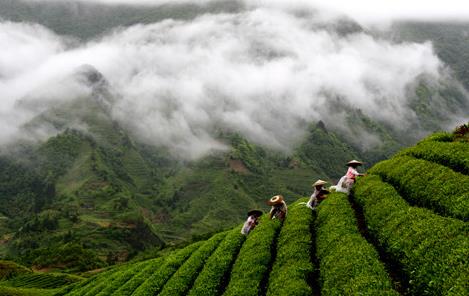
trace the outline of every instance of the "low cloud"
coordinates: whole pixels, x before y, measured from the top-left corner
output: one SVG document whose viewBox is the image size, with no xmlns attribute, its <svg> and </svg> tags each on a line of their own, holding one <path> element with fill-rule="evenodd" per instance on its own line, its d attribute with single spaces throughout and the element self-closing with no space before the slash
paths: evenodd
<svg viewBox="0 0 469 296">
<path fill-rule="evenodd" d="M 0 93 L 4 94 L 0 105 L 1 121 L 0 140 L 8 142 L 22 125 L 35 114 L 24 115 L 14 103 L 26 95 L 42 91 L 39 100 L 55 92 L 51 97 L 72 100 L 90 91 L 85 86 L 63 79 L 83 64 L 92 65 L 105 76 L 118 99 L 112 105 L 112 116 L 144 142 L 171 148 L 176 155 L 192 160 L 211 151 L 226 148 L 214 136 L 219 129 L 239 132 L 252 141 L 277 149 L 288 150 L 303 136 L 308 123 L 320 120 L 328 122 L 344 122 L 343 113 L 331 114 L 331 98 L 339 98 L 345 105 L 360 109 L 371 118 L 404 129 L 406 120 L 415 116 L 408 107 L 407 90 L 419 77 L 426 76 L 436 80 L 440 77 L 442 66 L 430 43 L 392 43 L 361 32 L 347 35 L 342 35 L 318 25 L 314 18 L 301 16 L 289 10 L 268 5 L 264 8 L 258 5 L 241 13 L 205 15 L 190 21 L 167 20 L 155 24 L 135 26 L 117 31 L 98 40 L 77 46 L 39 26 L 4 22 L 0 26 L 0 46 L 4 49 L 0 53 Z"/>
</svg>

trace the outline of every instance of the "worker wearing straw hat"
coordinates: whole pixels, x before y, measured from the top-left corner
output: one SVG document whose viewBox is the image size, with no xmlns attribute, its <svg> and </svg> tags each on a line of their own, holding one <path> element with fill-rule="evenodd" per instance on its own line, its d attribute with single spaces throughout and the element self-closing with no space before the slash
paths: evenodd
<svg viewBox="0 0 469 296">
<path fill-rule="evenodd" d="M 259 210 L 252 210 L 248 212 L 247 216 L 248 216 L 246 221 L 245 222 L 241 231 L 242 234 L 244 235 L 248 235 L 250 231 L 252 231 L 258 223 L 258 219 L 262 216 L 263 212 Z"/>
<path fill-rule="evenodd" d="M 272 207 L 269 215 L 271 220 L 276 218 L 282 221 L 285 219 L 287 212 L 287 206 L 282 195 L 277 195 L 273 197 L 266 203 Z"/>
<path fill-rule="evenodd" d="M 331 189 L 335 189 L 336 191 L 345 193 L 349 193 L 350 190 L 355 182 L 357 176 L 364 176 L 364 174 L 360 174 L 357 170 L 357 167 L 362 165 L 363 163 L 357 160 L 352 160 L 347 163 L 348 169 L 346 173 L 339 181 L 336 186 L 331 186 Z"/>
<path fill-rule="evenodd" d="M 323 186 L 328 183 L 327 182 L 322 180 L 317 180 L 313 185 L 314 191 L 309 200 L 306 204 L 306 206 L 314 210 L 319 203 L 326 198 L 326 194 L 330 192 Z"/>
<path fill-rule="evenodd" d="M 349 190 L 352 187 L 356 180 L 356 177 L 359 176 L 364 176 L 364 174 L 360 174 L 357 170 L 358 166 L 361 166 L 363 163 L 359 161 L 355 160 L 354 160 L 347 162 L 348 169 L 345 176 L 346 176 L 345 184 Z"/>
</svg>

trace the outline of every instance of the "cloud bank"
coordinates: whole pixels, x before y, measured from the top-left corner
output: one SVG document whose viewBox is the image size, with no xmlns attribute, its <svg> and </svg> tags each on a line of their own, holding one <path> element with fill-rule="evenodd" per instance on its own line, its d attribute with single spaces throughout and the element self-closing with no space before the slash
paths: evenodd
<svg viewBox="0 0 469 296">
<path fill-rule="evenodd" d="M 345 105 L 362 109 L 365 114 L 376 120 L 404 128 L 403 122 L 415 115 L 408 108 L 407 90 L 421 75 L 438 79 L 442 66 L 429 43 L 418 44 L 414 43 L 396 44 L 376 38 L 362 32 L 346 35 L 342 35 L 318 25 L 314 18 L 293 13 L 288 9 L 279 9 L 269 5 L 265 8 L 258 7 L 235 14 L 204 15 L 192 21 L 179 21 L 169 20 L 149 25 L 139 25 L 117 31 L 98 40 L 76 46 L 40 26 L 14 23 L 1 23 L 0 29 L 0 91 L 3 95 L 0 107 L 0 139 L 4 142 L 10 141 L 20 127 L 35 115 L 18 110 L 16 102 L 28 94 L 39 93 L 38 100 L 49 99 L 44 105 L 61 100 L 73 100 L 88 93 L 89 89 L 78 82 L 62 79 L 84 64 L 91 64 L 106 77 L 112 89 L 120 97 L 112 106 L 113 117 L 147 143 L 168 147 L 177 155 L 190 159 L 199 157 L 214 149 L 224 149 L 224 145 L 218 142 L 214 134 L 219 129 L 239 132 L 252 141 L 282 150 L 288 150 L 303 136 L 307 123 L 322 120 L 326 122 L 344 122 L 341 114 L 331 119 L 331 98 L 339 98 Z"/>
</svg>

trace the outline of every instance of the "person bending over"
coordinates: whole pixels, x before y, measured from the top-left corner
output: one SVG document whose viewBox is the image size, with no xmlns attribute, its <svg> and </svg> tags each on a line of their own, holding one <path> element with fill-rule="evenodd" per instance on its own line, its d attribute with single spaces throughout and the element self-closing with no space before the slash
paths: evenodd
<svg viewBox="0 0 469 296">
<path fill-rule="evenodd" d="M 277 195 L 273 197 L 266 203 L 271 206 L 271 210 L 269 215 L 271 220 L 276 218 L 282 221 L 284 220 L 287 214 L 287 206 L 282 195 Z"/>
</svg>

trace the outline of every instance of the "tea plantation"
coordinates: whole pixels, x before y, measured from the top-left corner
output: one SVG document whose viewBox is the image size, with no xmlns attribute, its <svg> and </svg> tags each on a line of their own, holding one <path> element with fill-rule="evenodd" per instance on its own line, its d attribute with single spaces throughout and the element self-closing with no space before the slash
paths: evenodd
<svg viewBox="0 0 469 296">
<path fill-rule="evenodd" d="M 104 295 L 338 295 L 469 295 L 469 163 L 469 140 L 448 133 L 434 135 L 371 168 L 366 176 L 359 178 L 351 194 L 331 193 L 314 212 L 305 206 L 306 197 L 289 205 L 287 218 L 283 222 L 262 217 L 258 226 L 246 237 L 240 234 L 241 226 L 215 235 L 206 241 L 197 242 L 158 258 L 116 266 L 87 279 L 71 278 L 60 275 L 34 273 L 19 268 L 20 272 L 9 274 L 0 283 L 0 295 Z"/>
</svg>

